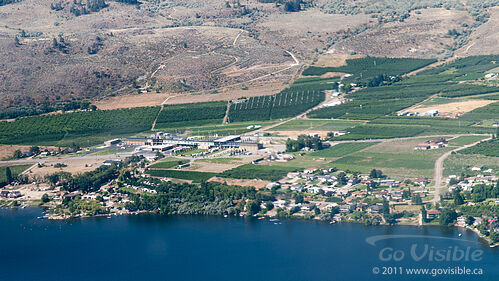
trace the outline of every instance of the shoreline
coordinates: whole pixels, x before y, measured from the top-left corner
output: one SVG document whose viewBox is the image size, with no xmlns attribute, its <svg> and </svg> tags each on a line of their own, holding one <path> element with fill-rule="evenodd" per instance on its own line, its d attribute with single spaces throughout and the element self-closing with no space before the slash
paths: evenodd
<svg viewBox="0 0 499 281">
<path fill-rule="evenodd" d="M 190 215 L 182 214 L 178 214 L 174 216 L 201 216 L 220 217 L 227 218 L 231 217 L 236 218 L 252 218 L 258 220 L 268 219 L 270 221 L 276 220 L 275 223 L 279 223 L 283 220 L 289 220 L 312 221 L 330 224 L 345 223 L 352 223 L 361 224 L 367 226 L 383 226 L 387 227 L 406 226 L 418 227 L 439 226 L 434 224 L 423 224 L 407 222 L 407 221 L 402 224 L 391 224 L 381 223 L 377 225 L 368 225 L 360 221 L 350 220 L 323 220 L 316 218 L 310 219 L 298 216 L 294 216 L 283 218 L 279 218 L 275 216 L 259 215 L 249 216 L 240 214 L 239 216 L 229 215 L 198 215 L 194 214 Z M 173 216 L 171 215 L 164 215 L 158 214 L 154 211 L 149 211 L 142 210 L 126 213 L 114 213 L 106 214 L 86 215 L 64 216 L 47 214 L 37 217 L 39 219 L 46 219 L 50 221 L 60 221 L 76 219 L 87 219 L 100 217 L 125 216 L 147 214 L 157 216 Z M 472 231 L 491 248 L 499 247 L 499 243 L 491 244 L 488 238 L 479 232 L 476 228 L 472 228 L 468 226 L 462 226 L 456 224 L 448 227 L 460 228 Z M 30 205 L 30 206 L 15 207 L 9 206 L 1 206 L 0 209 L 8 209 L 12 210 L 16 209 L 34 208 L 41 210 L 43 212 L 43 207 Z"/>
</svg>

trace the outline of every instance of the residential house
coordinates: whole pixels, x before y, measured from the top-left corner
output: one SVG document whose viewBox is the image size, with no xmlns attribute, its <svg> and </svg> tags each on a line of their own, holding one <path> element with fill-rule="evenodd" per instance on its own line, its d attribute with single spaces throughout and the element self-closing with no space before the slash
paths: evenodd
<svg viewBox="0 0 499 281">
<path fill-rule="evenodd" d="M 434 219 L 439 217 L 440 215 L 440 211 L 436 210 L 428 210 L 427 209 L 426 214 L 427 219 Z"/>
</svg>

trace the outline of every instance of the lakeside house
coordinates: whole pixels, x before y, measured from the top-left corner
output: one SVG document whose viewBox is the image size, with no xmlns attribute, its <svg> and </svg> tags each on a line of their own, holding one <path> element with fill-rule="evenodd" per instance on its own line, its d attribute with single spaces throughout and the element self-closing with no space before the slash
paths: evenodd
<svg viewBox="0 0 499 281">
<path fill-rule="evenodd" d="M 426 213 L 426 218 L 429 219 L 434 219 L 439 217 L 440 215 L 440 211 L 438 210 L 427 210 Z"/>
</svg>

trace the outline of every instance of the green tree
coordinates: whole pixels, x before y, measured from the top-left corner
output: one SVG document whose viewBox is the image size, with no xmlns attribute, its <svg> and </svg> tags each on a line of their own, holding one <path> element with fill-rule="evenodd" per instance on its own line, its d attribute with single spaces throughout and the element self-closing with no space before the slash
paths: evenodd
<svg viewBox="0 0 499 281">
<path fill-rule="evenodd" d="M 459 190 L 456 190 L 454 193 L 454 204 L 457 206 L 461 205 L 465 203 L 464 200 L 464 199 L 461 194 Z"/>
<path fill-rule="evenodd" d="M 40 153 L 40 148 L 37 146 L 31 146 L 30 148 L 30 152 L 34 154 L 35 154 L 35 155 Z"/>
<path fill-rule="evenodd" d="M 492 243 L 498 243 L 499 241 L 499 233 L 495 231 L 491 227 L 490 231 L 490 235 L 489 238 L 491 239 Z"/>
<path fill-rule="evenodd" d="M 297 204 L 302 203 L 304 202 L 304 198 L 302 194 L 299 194 L 295 195 L 295 203 Z"/>
<path fill-rule="evenodd" d="M 23 157 L 23 153 L 19 150 L 15 150 L 17 151 L 14 151 L 13 156 L 13 158 L 18 159 L 22 158 Z"/>
<path fill-rule="evenodd" d="M 440 225 L 445 225 L 445 226 L 449 225 L 453 225 L 456 221 L 457 217 L 457 214 L 455 210 L 448 208 L 444 208 L 440 210 L 440 216 L 439 221 Z"/>
<path fill-rule="evenodd" d="M 43 194 L 41 199 L 43 203 L 46 203 L 50 201 L 50 199 L 48 195 L 47 194 Z"/>
<path fill-rule="evenodd" d="M 423 222 L 427 222 L 427 214 L 425 206 L 423 205 L 421 208 L 421 212 L 422 220 Z"/>
<path fill-rule="evenodd" d="M 260 208 L 257 202 L 253 200 L 248 200 L 246 203 L 246 208 L 247 214 L 251 216 L 259 212 L 260 210 Z"/>
<path fill-rule="evenodd" d="M 269 211 L 273 209 L 274 208 L 274 204 L 271 202 L 267 202 L 265 205 L 266 209 Z"/>
<path fill-rule="evenodd" d="M 387 200 L 385 199 L 383 199 L 382 212 L 384 216 L 388 216 L 390 213 L 389 204 Z"/>
<path fill-rule="evenodd" d="M 418 205 L 422 204 L 422 200 L 419 194 L 417 194 L 413 196 L 411 200 L 414 204 Z"/>
<path fill-rule="evenodd" d="M 6 167 L 6 177 L 7 183 L 11 183 L 13 181 L 13 177 L 10 167 Z"/>
</svg>

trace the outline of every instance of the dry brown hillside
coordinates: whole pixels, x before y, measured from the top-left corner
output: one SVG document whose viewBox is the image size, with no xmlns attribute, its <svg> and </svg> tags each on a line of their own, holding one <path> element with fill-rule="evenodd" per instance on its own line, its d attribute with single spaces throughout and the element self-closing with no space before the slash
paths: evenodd
<svg viewBox="0 0 499 281">
<path fill-rule="evenodd" d="M 394 17 L 387 21 L 385 11 L 372 13 L 371 2 L 346 0 L 332 1 L 302 2 L 301 11 L 290 13 L 276 1 L 260 1 L 184 0 L 174 1 L 142 0 L 140 5 L 129 5 L 110 0 L 105 0 L 108 6 L 77 16 L 74 8 L 81 12 L 89 0 L 83 0 L 81 5 L 74 4 L 73 0 L 22 0 L 16 3 L 0 6 L 0 109 L 22 105 L 29 106 L 73 100 L 103 100 L 112 99 L 112 108 L 121 106 L 115 96 L 149 93 L 143 97 L 151 101 L 136 104 L 159 104 L 164 97 L 175 96 L 177 101 L 231 99 L 231 90 L 237 95 L 246 95 L 242 90 L 249 89 L 248 95 L 273 93 L 268 84 L 277 91 L 322 54 L 344 57 L 352 54 L 377 56 L 444 57 L 449 55 L 449 49 L 458 39 L 448 34 L 450 28 L 461 30 L 463 25 L 471 25 L 473 20 L 464 8 L 448 8 L 413 9 L 401 20 Z M 471 53 L 497 51 L 493 44 L 498 31 L 493 27 L 497 20 L 497 9 L 493 9 L 491 20 L 479 28 L 471 37 L 474 44 L 467 50 Z M 345 2 L 348 9 L 334 10 L 330 3 Z M 161 93 L 161 97 L 152 97 L 152 93 Z M 480 49 L 482 44 L 490 47 Z M 124 102 L 135 99 L 124 98 Z"/>
</svg>

